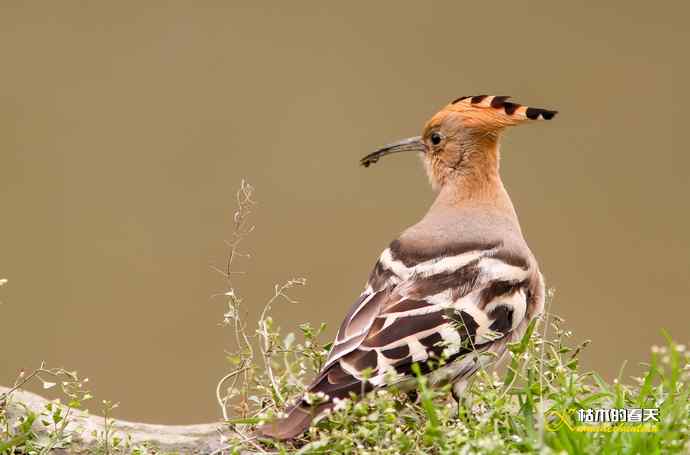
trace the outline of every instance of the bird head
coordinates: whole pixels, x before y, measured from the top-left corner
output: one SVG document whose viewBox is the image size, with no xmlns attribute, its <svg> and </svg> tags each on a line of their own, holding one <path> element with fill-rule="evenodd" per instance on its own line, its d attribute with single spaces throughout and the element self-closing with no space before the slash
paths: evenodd
<svg viewBox="0 0 690 455">
<path fill-rule="evenodd" d="M 528 107 L 507 101 L 508 96 L 479 96 L 462 97 L 453 101 L 433 116 L 425 125 L 422 135 L 409 138 L 385 146 L 361 159 L 361 164 L 366 167 L 388 154 L 408 151 L 420 153 L 433 187 L 438 189 L 447 182 L 456 178 L 480 181 L 498 170 L 498 137 L 505 127 L 536 120 L 551 120 L 557 112 L 539 108 Z"/>
</svg>

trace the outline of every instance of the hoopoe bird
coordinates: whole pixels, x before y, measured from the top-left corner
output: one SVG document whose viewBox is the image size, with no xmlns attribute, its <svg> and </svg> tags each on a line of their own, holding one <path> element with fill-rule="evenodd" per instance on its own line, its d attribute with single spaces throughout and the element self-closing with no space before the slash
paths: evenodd
<svg viewBox="0 0 690 455">
<path fill-rule="evenodd" d="M 258 435 L 280 439 L 291 439 L 305 431 L 313 419 L 333 407 L 336 401 L 392 385 L 403 391 L 415 388 L 415 363 L 433 386 L 452 384 L 452 393 L 458 403 L 469 378 L 491 358 L 500 358 L 509 343 L 521 338 L 531 320 L 542 311 L 545 297 L 543 278 L 535 258 L 525 242 L 514 207 L 499 175 L 499 137 L 504 128 L 530 121 L 552 119 L 557 111 L 523 106 L 507 101 L 508 97 L 479 95 L 457 98 L 426 122 L 422 135 L 388 145 L 362 159 L 360 163 L 366 167 L 387 155 L 400 152 L 415 152 L 420 154 L 431 184 L 438 194 L 427 214 L 416 224 L 406 230 L 383 251 L 376 263 L 365 288 L 344 319 L 323 368 L 307 390 L 325 397 L 325 401 L 311 407 L 303 397 L 288 412 L 286 417 L 261 426 Z"/>
</svg>

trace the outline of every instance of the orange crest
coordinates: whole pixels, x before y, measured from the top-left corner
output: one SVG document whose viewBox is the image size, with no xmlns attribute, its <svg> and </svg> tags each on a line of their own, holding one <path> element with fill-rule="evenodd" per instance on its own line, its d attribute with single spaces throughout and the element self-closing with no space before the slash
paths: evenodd
<svg viewBox="0 0 690 455">
<path fill-rule="evenodd" d="M 550 120 L 556 115 L 557 111 L 524 106 L 519 104 L 507 101 L 510 96 L 498 96 L 479 95 L 475 96 L 466 96 L 458 98 L 445 107 L 441 112 L 456 112 L 462 116 L 464 127 L 488 130 L 495 130 L 533 120 Z"/>
</svg>

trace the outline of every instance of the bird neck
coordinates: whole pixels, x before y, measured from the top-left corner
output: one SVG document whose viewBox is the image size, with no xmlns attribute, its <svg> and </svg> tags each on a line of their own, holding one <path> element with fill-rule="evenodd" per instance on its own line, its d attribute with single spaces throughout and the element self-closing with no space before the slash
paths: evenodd
<svg viewBox="0 0 690 455">
<path fill-rule="evenodd" d="M 494 137 L 486 137 L 481 141 L 474 141 L 467 145 L 464 154 L 463 165 L 447 173 L 440 186 L 438 195 L 430 210 L 430 211 L 477 206 L 487 206 L 501 212 L 517 220 L 515 209 L 501 179 L 499 171 L 499 161 L 500 157 L 498 140 Z"/>
</svg>

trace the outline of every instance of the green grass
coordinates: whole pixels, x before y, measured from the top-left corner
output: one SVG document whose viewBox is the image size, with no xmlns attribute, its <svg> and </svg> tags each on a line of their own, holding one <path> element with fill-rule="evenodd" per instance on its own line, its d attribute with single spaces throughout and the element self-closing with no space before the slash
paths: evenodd
<svg viewBox="0 0 690 455">
<path fill-rule="evenodd" d="M 571 344 L 572 335 L 563 327 L 563 321 L 553 316 L 548 324 L 550 338 L 543 337 L 546 322 L 510 347 L 508 366 L 501 375 L 489 369 L 479 372 L 466 393 L 464 406 L 458 408 L 447 389 L 429 389 L 425 377 L 418 377 L 418 399 L 413 402 L 404 394 L 391 389 L 371 393 L 360 400 L 343 400 L 337 409 L 319 421 L 299 439 L 287 443 L 254 439 L 251 435 L 254 426 L 279 414 L 286 405 L 301 395 L 308 380 L 321 366 L 328 349 L 317 341 L 324 327 L 301 326 L 299 338 L 291 334 L 281 338 L 270 317 L 265 315 L 260 332 L 269 337 L 267 354 L 271 375 L 262 362 L 250 363 L 247 358 L 228 356 L 233 364 L 242 363 L 241 374 L 229 378 L 241 378 L 226 390 L 233 395 L 225 401 L 226 410 L 233 416 L 226 425 L 227 453 L 262 450 L 280 453 L 380 453 L 384 454 L 413 453 L 447 454 L 466 453 L 497 454 L 518 453 L 621 454 L 666 454 L 690 452 L 690 357 L 683 347 L 667 337 L 664 347 L 653 347 L 644 375 L 625 384 L 621 379 L 608 383 L 595 373 L 581 371 L 578 359 L 586 343 Z M 17 421 L 8 421 L 0 410 L 0 454 L 23 453 L 47 453 L 46 447 L 69 447 L 69 435 L 61 433 L 70 407 L 48 407 L 40 414 L 29 411 Z M 579 432 L 576 428 L 581 425 L 571 410 L 585 408 L 659 408 L 660 418 L 653 432 Z M 127 435 L 104 435 L 99 453 L 155 454 L 155 448 L 130 447 L 125 444 Z M 42 422 L 46 432 L 42 435 L 31 428 L 35 421 Z M 63 370 L 43 370 L 59 374 L 68 382 L 75 379 Z M 66 392 L 73 394 L 80 388 L 76 382 Z M 628 428 L 641 425 L 626 423 L 617 426 Z M 77 408 L 81 405 L 77 400 L 69 404 Z M 556 413 L 569 419 L 565 424 Z"/>
<path fill-rule="evenodd" d="M 458 408 L 447 389 L 428 389 L 424 376 L 418 378 L 418 400 L 412 403 L 406 395 L 393 390 L 373 392 L 361 400 L 346 400 L 338 405 L 338 410 L 323 418 L 298 440 L 284 443 L 267 440 L 244 442 L 230 440 L 229 447 L 234 453 L 257 449 L 257 443 L 265 450 L 283 453 L 433 453 L 444 454 L 467 453 L 498 454 L 517 453 L 623 454 L 690 453 L 689 393 L 690 357 L 684 348 L 667 337 L 665 346 L 653 349 L 643 378 L 630 378 L 627 384 L 620 378 L 609 384 L 595 373 L 582 371 L 578 359 L 587 343 L 574 344 L 561 319 L 554 317 L 541 322 L 541 330 L 529 331 L 521 341 L 510 346 L 508 366 L 501 375 L 489 369 L 479 372 L 466 393 L 464 405 Z M 271 346 L 272 380 L 259 372 L 249 375 L 253 383 L 247 400 L 260 404 L 240 419 L 229 421 L 231 430 L 248 436 L 254 424 L 271 419 L 303 391 L 304 380 L 315 373 L 327 352 L 314 340 L 318 332 L 309 327 L 303 331 L 303 342 L 294 346 L 290 335 L 283 344 L 275 331 L 271 335 L 274 342 Z M 573 410 L 589 408 L 659 408 L 659 422 L 611 424 L 604 425 L 600 432 L 582 432 L 577 429 L 588 425 L 578 422 Z M 657 430 L 653 432 L 623 432 L 636 427 Z M 252 408 L 239 400 L 235 411 Z M 553 335 L 544 338 L 545 330 Z"/>
</svg>

